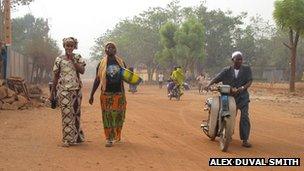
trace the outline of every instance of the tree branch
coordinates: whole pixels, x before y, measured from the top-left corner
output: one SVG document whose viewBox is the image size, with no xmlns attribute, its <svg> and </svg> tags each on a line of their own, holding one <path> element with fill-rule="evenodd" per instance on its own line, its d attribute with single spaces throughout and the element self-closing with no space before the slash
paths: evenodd
<svg viewBox="0 0 304 171">
<path fill-rule="evenodd" d="M 283 43 L 287 48 L 291 49 L 292 47 L 284 42 Z"/>
<path fill-rule="evenodd" d="M 294 42 L 293 41 L 293 32 L 292 28 L 288 28 L 290 29 L 289 33 L 289 37 L 291 46 L 293 46 Z"/>
<path fill-rule="evenodd" d="M 295 49 L 296 48 L 298 44 L 299 39 L 300 35 L 298 30 L 296 33 L 294 44 Z"/>
</svg>

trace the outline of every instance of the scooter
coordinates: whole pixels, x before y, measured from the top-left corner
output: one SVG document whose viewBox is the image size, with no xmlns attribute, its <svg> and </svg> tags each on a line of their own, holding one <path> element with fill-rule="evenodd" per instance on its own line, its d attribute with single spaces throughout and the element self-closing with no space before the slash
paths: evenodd
<svg viewBox="0 0 304 171">
<path fill-rule="evenodd" d="M 168 92 L 168 96 L 171 101 L 172 98 L 176 98 L 179 102 L 181 94 L 179 88 L 179 86 L 172 82 L 169 82 L 167 85 Z"/>
<path fill-rule="evenodd" d="M 203 121 L 201 125 L 202 131 L 213 141 L 216 137 L 220 137 L 220 148 L 223 152 L 227 151 L 230 142 L 231 142 L 234 131 L 235 121 L 237 109 L 236 110 L 236 105 L 234 97 L 230 96 L 231 88 L 229 85 L 220 85 L 210 89 L 212 91 L 216 91 L 220 93 L 220 95 L 209 98 L 205 101 L 204 110 L 208 112 L 208 119 Z"/>
<path fill-rule="evenodd" d="M 169 94 L 169 99 L 171 100 L 172 98 L 176 98 L 179 102 L 181 94 L 178 86 L 174 86 L 170 93 Z"/>
</svg>

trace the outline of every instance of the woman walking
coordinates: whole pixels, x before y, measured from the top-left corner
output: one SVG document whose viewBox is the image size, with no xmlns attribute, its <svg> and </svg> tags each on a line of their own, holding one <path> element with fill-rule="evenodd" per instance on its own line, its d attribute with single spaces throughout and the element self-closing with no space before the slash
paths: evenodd
<svg viewBox="0 0 304 171">
<path fill-rule="evenodd" d="M 62 147 L 68 147 L 75 144 L 84 142 L 84 135 L 80 125 L 81 107 L 82 94 L 81 91 L 82 84 L 79 75 L 84 73 L 86 64 L 80 55 L 73 53 L 74 49 L 77 49 L 78 41 L 74 37 L 63 38 L 63 46 L 65 50 L 65 54 L 60 56 L 56 58 L 53 69 L 54 74 L 53 85 L 50 100 L 54 101 L 56 93 L 58 97 L 58 102 L 61 109 L 62 121 Z"/>
<path fill-rule="evenodd" d="M 101 90 L 100 101 L 102 113 L 102 117 L 106 142 L 106 147 L 111 147 L 115 141 L 121 141 L 121 133 L 125 117 L 126 107 L 127 102 L 126 101 L 125 92 L 123 82 L 120 73 L 121 68 L 126 68 L 124 61 L 116 55 L 117 48 L 114 43 L 106 43 L 105 50 L 106 56 L 102 58 L 96 69 L 96 76 L 90 96 L 89 102 L 92 106 L 94 99 L 94 95 L 100 83 L 101 85 Z"/>
</svg>

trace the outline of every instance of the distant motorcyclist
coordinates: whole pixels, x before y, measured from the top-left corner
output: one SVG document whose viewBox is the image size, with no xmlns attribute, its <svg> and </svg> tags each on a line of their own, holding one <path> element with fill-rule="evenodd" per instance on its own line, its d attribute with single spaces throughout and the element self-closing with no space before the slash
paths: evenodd
<svg viewBox="0 0 304 171">
<path fill-rule="evenodd" d="M 185 77 L 182 70 L 180 66 L 176 67 L 175 67 L 173 72 L 172 73 L 170 77 L 171 79 L 177 87 L 179 89 L 180 95 L 183 95 L 183 86 L 185 78 Z"/>
</svg>

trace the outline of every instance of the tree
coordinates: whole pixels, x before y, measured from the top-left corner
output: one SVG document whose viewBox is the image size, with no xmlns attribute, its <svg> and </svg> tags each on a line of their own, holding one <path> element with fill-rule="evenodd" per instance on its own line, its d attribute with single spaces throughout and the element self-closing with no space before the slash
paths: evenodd
<svg viewBox="0 0 304 171">
<path fill-rule="evenodd" d="M 196 63 L 202 62 L 205 55 L 204 49 L 205 39 L 205 31 L 204 26 L 198 19 L 193 16 L 187 19 L 186 19 L 184 23 L 183 22 L 180 28 L 175 34 L 174 39 L 176 43 L 176 48 L 175 52 L 176 56 L 176 60 L 179 65 L 183 66 L 184 69 L 190 70 L 192 74 L 194 74 L 195 66 Z"/>
<path fill-rule="evenodd" d="M 159 32 L 161 40 L 161 43 L 163 47 L 162 51 L 160 51 L 157 55 L 157 60 L 163 68 L 167 68 L 172 69 L 176 63 L 174 59 L 174 54 L 176 43 L 174 39 L 175 34 L 179 27 L 172 22 L 168 22 L 162 26 Z"/>
<path fill-rule="evenodd" d="M 236 50 L 242 51 L 245 56 L 245 61 L 255 69 L 254 76 L 261 79 L 264 71 L 267 67 L 287 71 L 286 56 L 287 49 L 281 49 L 279 42 L 287 36 L 259 16 L 252 17 L 249 24 L 244 24 L 243 20 L 248 17 L 246 13 L 242 13 L 238 15 L 233 15 L 231 11 L 211 10 L 209 12 L 202 2 L 198 7 L 188 7 L 184 8 L 180 7 L 178 0 L 174 0 L 164 8 L 159 7 L 151 8 L 137 15 L 131 19 L 126 19 L 118 23 L 113 29 L 109 30 L 96 39 L 96 44 L 92 49 L 91 53 L 92 59 L 100 59 L 104 52 L 104 46 L 107 41 L 114 41 L 117 45 L 119 54 L 125 58 L 126 62 L 134 66 L 146 66 L 150 81 L 154 73 L 159 70 L 170 69 L 176 65 L 181 65 L 187 70 L 194 70 L 199 72 L 206 71 L 212 75 L 219 72 L 225 66 L 231 63 L 230 57 L 232 52 Z M 303 72 L 304 60 L 298 58 L 298 74 Z M 304 50 L 300 49 L 299 54 L 304 54 Z"/>
<path fill-rule="evenodd" d="M 96 45 L 92 49 L 91 56 L 96 59 L 101 57 L 103 50 L 102 46 L 108 41 L 112 41 L 116 43 L 119 52 L 126 60 L 130 64 L 134 67 L 136 65 L 143 64 L 147 67 L 148 77 L 148 81 L 151 81 L 153 74 L 158 67 L 158 64 L 156 60 L 157 53 L 161 48 L 159 30 L 164 23 L 168 21 L 168 16 L 165 9 L 161 8 L 150 8 L 150 9 L 141 13 L 137 16 L 130 20 L 125 20 L 120 22 L 116 25 L 114 29 L 110 30 L 105 34 L 104 34 L 96 40 Z"/>
<path fill-rule="evenodd" d="M 296 65 L 297 47 L 300 36 L 300 35 L 304 33 L 304 0 L 276 0 L 275 3 L 275 9 L 273 13 L 273 16 L 277 25 L 281 28 L 289 32 L 289 43 L 284 43 L 285 46 L 289 49 L 291 54 L 290 61 L 290 79 L 289 88 L 290 92 L 294 92 L 295 90 L 295 85 Z"/>
<path fill-rule="evenodd" d="M 35 0 L 12 0 L 12 5 L 15 6 L 24 5 L 28 5 L 34 1 Z"/>
<path fill-rule="evenodd" d="M 245 59 L 246 63 L 251 65 L 252 64 L 256 54 L 256 50 L 255 47 L 256 47 L 255 43 L 256 39 L 255 40 L 254 33 L 252 27 L 248 26 L 243 30 L 241 29 L 240 28 L 236 30 L 237 34 L 235 38 L 235 50 L 238 50 L 242 52 L 245 57 Z"/>
<path fill-rule="evenodd" d="M 224 12 L 220 10 L 215 10 L 207 11 L 207 9 L 204 5 L 204 2 L 194 10 L 197 16 L 200 21 L 204 26 L 205 30 L 205 51 L 206 55 L 205 59 L 203 63 L 205 72 L 206 70 L 212 75 L 219 72 L 224 66 L 230 63 L 230 58 L 231 54 L 234 49 L 234 39 L 233 34 L 238 27 L 243 24 L 242 19 L 246 17 L 245 13 L 237 16 L 233 16 L 231 11 Z"/>
<path fill-rule="evenodd" d="M 16 51 L 20 53 L 33 59 L 32 72 L 37 74 L 38 79 L 42 79 L 42 74 L 45 72 L 47 75 L 51 72 L 53 64 L 54 58 L 60 54 L 59 46 L 57 46 L 56 41 L 48 36 L 49 30 L 49 26 L 47 21 L 41 18 L 36 18 L 30 14 L 28 14 L 23 17 L 19 18 L 12 19 L 12 40 L 13 38 L 12 48 Z"/>
<path fill-rule="evenodd" d="M 0 29 L 0 42 L 3 39 L 2 34 L 3 30 L 2 30 L 3 28 L 2 27 L 4 20 L 3 14 L 2 10 L 3 12 L 3 8 L 2 1 L 4 0 L 0 0 L 0 26 L 1 24 Z M 21 5 L 28 5 L 35 0 L 12 0 L 11 5 L 13 7 L 15 7 Z"/>
</svg>

